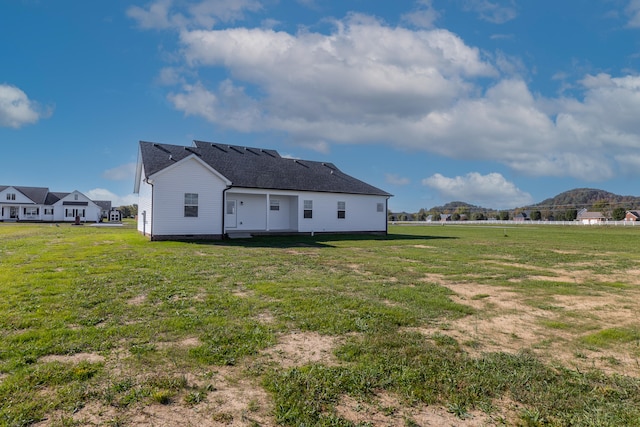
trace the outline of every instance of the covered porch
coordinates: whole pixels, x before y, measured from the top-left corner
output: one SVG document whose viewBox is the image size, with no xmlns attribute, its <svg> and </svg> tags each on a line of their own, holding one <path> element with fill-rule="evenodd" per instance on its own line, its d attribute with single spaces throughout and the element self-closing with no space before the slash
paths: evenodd
<svg viewBox="0 0 640 427">
<path fill-rule="evenodd" d="M 288 194 L 245 190 L 233 189 L 225 192 L 224 209 L 224 233 L 239 235 L 243 233 L 268 234 L 294 233 L 298 231 L 298 195 Z"/>
<path fill-rule="evenodd" d="M 32 205 L 3 205 L 0 210 L 0 221 L 10 222 L 23 221 L 37 221 L 42 219 L 41 216 L 40 207 Z"/>
</svg>

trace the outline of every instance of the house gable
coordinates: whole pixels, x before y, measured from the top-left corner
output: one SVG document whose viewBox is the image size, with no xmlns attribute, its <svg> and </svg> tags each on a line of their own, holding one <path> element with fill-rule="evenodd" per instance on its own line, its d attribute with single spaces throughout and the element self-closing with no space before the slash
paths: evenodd
<svg viewBox="0 0 640 427">
<path fill-rule="evenodd" d="M 201 166 L 210 172 L 210 173 L 223 182 L 228 186 L 231 185 L 231 181 L 217 171 L 208 164 L 202 160 L 198 155 L 192 154 L 180 160 L 176 161 L 168 166 L 158 171 L 151 175 L 147 176 L 147 181 L 151 184 L 153 184 L 154 180 L 161 176 L 162 174 L 169 173 L 174 169 L 181 167 L 191 160 L 197 162 Z"/>
<path fill-rule="evenodd" d="M 47 188 L 35 187 L 2 186 L 0 186 L 0 203 L 29 204 L 44 204 L 48 190 Z"/>
<path fill-rule="evenodd" d="M 625 216 L 625 220 L 628 221 L 636 221 L 640 220 L 640 212 L 638 211 L 633 210 L 631 211 L 627 211 Z"/>
</svg>

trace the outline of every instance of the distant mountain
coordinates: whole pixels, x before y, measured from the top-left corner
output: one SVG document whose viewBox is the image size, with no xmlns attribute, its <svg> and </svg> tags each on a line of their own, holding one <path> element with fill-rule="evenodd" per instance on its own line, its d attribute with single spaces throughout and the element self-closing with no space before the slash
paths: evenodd
<svg viewBox="0 0 640 427">
<path fill-rule="evenodd" d="M 596 204 L 606 202 L 611 207 L 623 207 L 626 209 L 637 209 L 640 205 L 640 197 L 632 196 L 622 196 L 602 190 L 587 188 L 578 188 L 561 193 L 552 198 L 546 199 L 539 203 L 526 207 L 527 209 L 534 208 L 550 210 L 573 208 L 580 209 L 585 208 L 590 209 Z"/>
<path fill-rule="evenodd" d="M 575 209 L 579 210 L 584 208 L 591 209 L 596 205 L 606 203 L 610 209 L 618 207 L 622 207 L 626 209 L 640 209 L 640 197 L 632 196 L 623 196 L 597 189 L 585 188 L 577 188 L 559 194 L 554 197 L 546 199 L 539 203 L 518 208 L 518 210 L 562 211 L 569 209 Z M 432 212 L 453 212 L 465 210 L 470 213 L 486 213 L 497 212 L 498 210 L 491 208 L 486 208 L 473 205 L 460 201 L 453 201 L 441 206 L 435 206 L 428 210 Z"/>
<path fill-rule="evenodd" d="M 471 213 L 492 211 L 492 209 L 485 208 L 469 204 L 465 202 L 459 201 L 455 201 L 444 204 L 446 205 L 433 207 L 429 210 L 436 212 L 454 212 L 458 210 L 458 209 L 462 210 L 466 210 Z"/>
</svg>

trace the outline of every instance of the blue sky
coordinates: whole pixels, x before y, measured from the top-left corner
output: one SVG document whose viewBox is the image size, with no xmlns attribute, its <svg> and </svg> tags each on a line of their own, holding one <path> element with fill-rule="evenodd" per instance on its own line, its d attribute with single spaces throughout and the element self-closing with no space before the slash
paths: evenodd
<svg viewBox="0 0 640 427">
<path fill-rule="evenodd" d="M 0 3 L 0 185 L 48 186 L 52 191 L 80 191 L 96 199 L 111 199 L 115 205 L 135 203 L 133 177 L 139 140 L 188 145 L 193 139 L 274 149 L 287 156 L 335 163 L 343 171 L 394 194 L 389 206 L 392 211 L 415 211 L 457 200 L 502 210 L 540 201 L 576 187 L 593 187 L 624 195 L 639 195 L 640 143 L 640 0 L 604 0 L 582 1 L 449 0 L 385 1 L 357 0 L 155 0 L 148 1 L 7 0 Z"/>
</svg>

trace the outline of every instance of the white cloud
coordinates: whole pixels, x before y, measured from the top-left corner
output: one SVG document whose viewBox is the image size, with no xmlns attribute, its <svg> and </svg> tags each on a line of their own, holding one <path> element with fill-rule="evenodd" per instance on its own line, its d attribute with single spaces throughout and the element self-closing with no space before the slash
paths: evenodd
<svg viewBox="0 0 640 427">
<path fill-rule="evenodd" d="M 189 8 L 190 15 L 196 25 L 209 28 L 213 27 L 217 21 L 228 22 L 232 22 L 244 19 L 245 12 L 256 12 L 262 9 L 261 2 L 256 0 L 202 0 L 192 4 Z"/>
<path fill-rule="evenodd" d="M 480 19 L 497 24 L 501 24 L 517 18 L 517 11 L 513 0 L 496 0 L 492 1 L 486 0 L 465 0 L 464 5 L 465 9 L 477 13 Z"/>
<path fill-rule="evenodd" d="M 106 189 L 102 188 L 96 188 L 83 193 L 92 200 L 102 200 L 111 201 L 114 207 L 138 204 L 138 196 L 134 194 L 130 194 L 122 196 L 119 196 Z"/>
<path fill-rule="evenodd" d="M 573 96 L 543 97 L 532 92 L 526 82 L 527 71 L 522 61 L 499 52 L 483 54 L 456 35 L 444 29 L 418 30 L 390 26 L 370 16 L 353 14 L 334 22 L 334 28 L 327 34 L 306 29 L 293 34 L 266 28 L 230 28 L 218 30 L 179 30 L 181 63 L 162 71 L 160 81 L 178 86 L 167 96 L 173 107 L 187 115 L 202 117 L 213 124 L 244 132 L 273 131 L 285 134 L 297 145 L 325 152 L 335 143 L 384 143 L 398 148 L 429 152 L 456 159 L 490 160 L 506 165 L 519 173 L 532 176 L 568 176 L 591 181 L 604 180 L 630 168 L 621 168 L 621 160 L 635 153 L 640 125 L 633 112 L 640 111 L 640 76 L 587 75 L 580 82 L 570 81 L 568 76 L 556 75 Z M 213 83 L 201 77 L 209 68 L 223 69 L 228 78 Z M 468 2 L 477 12 L 498 2 Z"/>
<path fill-rule="evenodd" d="M 144 7 L 132 6 L 127 9 L 127 15 L 138 23 L 139 27 L 144 29 L 193 28 L 212 28 L 219 22 L 232 22 L 244 19 L 245 12 L 256 12 L 263 8 L 259 0 L 205 0 L 186 2 L 177 2 L 173 0 L 155 0 Z"/>
<path fill-rule="evenodd" d="M 216 93 L 210 91 L 200 82 L 193 85 L 184 85 L 182 93 L 169 93 L 168 98 L 174 105 L 176 109 L 181 110 L 187 115 L 194 115 L 203 117 L 211 122 L 218 123 L 230 128 L 246 132 L 259 129 L 261 112 L 256 102 L 244 94 L 244 88 L 235 86 L 230 80 L 225 80 L 220 84 Z"/>
<path fill-rule="evenodd" d="M 104 179 L 115 181 L 129 180 L 133 180 L 136 170 L 136 163 L 128 163 L 111 169 L 104 171 L 102 175 Z"/>
<path fill-rule="evenodd" d="M 179 68 L 173 67 L 166 67 L 161 69 L 156 79 L 156 84 L 163 86 L 173 86 L 179 84 L 186 84 L 185 78 L 183 77 L 182 72 Z"/>
<path fill-rule="evenodd" d="M 640 28 L 640 0 L 630 0 L 626 8 L 626 13 L 629 17 L 629 20 L 627 24 L 628 28 Z"/>
<path fill-rule="evenodd" d="M 176 20 L 174 15 L 173 20 L 169 15 L 169 10 L 174 0 L 157 0 L 149 4 L 148 4 L 146 9 L 138 6 L 132 6 L 127 9 L 127 15 L 131 18 L 137 21 L 139 26 L 144 29 L 162 29 L 169 28 L 173 26 L 180 26 L 180 22 Z"/>
<path fill-rule="evenodd" d="M 389 173 L 385 174 L 385 179 L 387 183 L 394 185 L 402 186 L 407 185 L 410 183 L 410 179 L 405 177 L 401 177 L 395 174 L 394 174 Z"/>
<path fill-rule="evenodd" d="M 241 123 L 231 127 L 249 130 L 270 129 L 288 132 L 298 142 L 331 140 L 341 142 L 372 141 L 407 120 L 413 120 L 439 108 L 446 108 L 458 97 L 465 96 L 475 88 L 466 80 L 497 75 L 496 70 L 482 59 L 478 49 L 467 47 L 459 37 L 445 30 L 419 31 L 388 27 L 369 17 L 352 15 L 344 21 L 336 22 L 336 31 L 327 35 L 303 31 L 295 35 L 271 30 L 238 28 L 216 31 L 185 31 L 180 34 L 185 60 L 193 67 L 226 67 L 235 81 L 241 81 L 247 85 L 233 94 L 227 89 L 238 86 L 231 82 L 225 83 L 215 92 L 200 83 L 186 86 L 181 93 L 171 93 L 170 99 L 178 109 L 201 116 L 214 123 L 228 125 L 230 117 L 219 109 L 224 94 L 227 105 L 233 105 Z M 242 106 L 247 109 L 243 115 L 237 109 Z M 380 127 L 387 130 L 382 134 L 377 133 Z M 251 98 L 249 93 L 260 93 Z M 230 95 L 236 96 L 234 103 Z"/>
<path fill-rule="evenodd" d="M 5 127 L 9 127 L 17 129 L 25 125 L 36 123 L 41 118 L 47 117 L 51 114 L 51 110 L 44 110 L 40 108 L 39 104 L 29 99 L 27 95 L 20 89 L 14 86 L 6 84 L 0 84 L 0 126 Z"/>
<path fill-rule="evenodd" d="M 436 20 L 439 18 L 440 14 L 433 7 L 432 0 L 418 0 L 416 10 L 402 16 L 403 20 L 417 27 L 424 28 L 432 28 Z"/>
<path fill-rule="evenodd" d="M 488 208 L 505 209 L 523 206 L 533 203 L 533 199 L 531 195 L 519 189 L 512 183 L 508 181 L 499 173 L 492 173 L 485 175 L 474 172 L 452 178 L 437 174 L 422 180 L 422 184 L 431 188 L 438 192 L 442 198 L 461 201 Z"/>
</svg>

